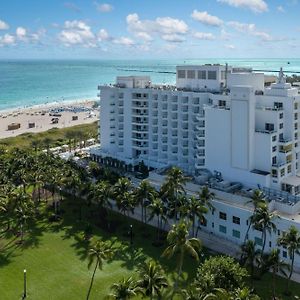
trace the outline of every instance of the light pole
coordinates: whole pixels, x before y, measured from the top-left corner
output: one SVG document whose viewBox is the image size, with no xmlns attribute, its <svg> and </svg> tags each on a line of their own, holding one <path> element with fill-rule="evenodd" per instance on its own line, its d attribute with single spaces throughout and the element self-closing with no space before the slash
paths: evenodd
<svg viewBox="0 0 300 300">
<path fill-rule="evenodd" d="M 133 242 L 133 227 L 134 226 L 130 225 L 130 243 L 132 246 Z"/>
<path fill-rule="evenodd" d="M 26 269 L 24 269 L 24 289 L 23 298 L 24 300 L 27 296 L 27 280 L 26 273 Z"/>
</svg>

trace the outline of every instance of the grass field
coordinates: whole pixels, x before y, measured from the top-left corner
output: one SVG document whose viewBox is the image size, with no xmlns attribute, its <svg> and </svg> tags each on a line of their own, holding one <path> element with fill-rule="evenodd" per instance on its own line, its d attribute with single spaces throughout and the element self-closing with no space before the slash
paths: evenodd
<svg viewBox="0 0 300 300">
<path fill-rule="evenodd" d="M 109 292 L 109 287 L 120 279 L 131 275 L 135 276 L 135 270 L 138 264 L 150 257 L 160 261 L 167 273 L 170 279 L 174 276 L 175 259 L 169 260 L 160 257 L 165 245 L 160 248 L 152 246 L 152 242 L 155 238 L 155 229 L 151 227 L 144 227 L 140 222 L 126 219 L 117 213 L 112 215 L 117 225 L 115 233 L 109 234 L 101 229 L 101 223 L 98 215 L 91 216 L 90 210 L 84 208 L 83 221 L 77 221 L 78 213 L 75 205 L 65 201 L 63 219 L 60 223 L 49 223 L 47 219 L 39 220 L 32 228 L 31 234 L 27 236 L 26 242 L 22 247 L 17 245 L 14 237 L 8 237 L 0 239 L 0 278 L 0 300 L 21 299 L 23 288 L 23 269 L 27 270 L 28 299 L 37 300 L 48 300 L 85 299 L 93 269 L 87 270 L 87 253 L 90 243 L 83 238 L 83 232 L 88 220 L 93 223 L 93 239 L 101 238 L 114 240 L 118 249 L 114 259 L 104 264 L 102 272 L 98 269 L 90 299 L 103 299 Z M 265 299 L 270 299 L 271 285 L 271 277 L 268 273 L 261 281 L 255 281 L 256 291 Z M 182 285 L 188 284 L 196 273 L 197 264 L 187 257 L 184 264 L 184 276 L 186 280 Z M 133 224 L 134 242 L 132 248 L 129 244 L 127 233 L 130 224 Z M 285 279 L 277 278 L 277 288 L 280 293 L 284 290 Z M 300 285 L 293 283 L 291 289 L 294 294 L 300 295 Z M 145 232 L 150 233 L 149 237 L 145 238 Z M 285 296 L 281 299 L 294 299 Z M 205 251 L 205 257 L 209 254 Z"/>
<path fill-rule="evenodd" d="M 98 133 L 98 122 L 87 124 L 83 124 L 65 128 L 54 128 L 47 131 L 42 132 L 38 133 L 25 133 L 15 137 L 0 139 L 0 146 L 4 146 L 7 148 L 11 148 L 15 147 L 24 148 L 32 147 L 33 143 L 37 143 L 37 145 L 46 148 L 47 144 L 51 147 L 59 146 L 64 144 L 68 144 L 70 135 L 71 137 L 73 133 L 74 136 L 83 136 L 87 138 L 96 137 Z"/>
</svg>

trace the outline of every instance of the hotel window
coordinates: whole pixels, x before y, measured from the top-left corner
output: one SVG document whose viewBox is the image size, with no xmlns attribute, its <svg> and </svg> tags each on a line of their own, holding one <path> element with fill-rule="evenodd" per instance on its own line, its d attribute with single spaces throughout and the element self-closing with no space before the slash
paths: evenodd
<svg viewBox="0 0 300 300">
<path fill-rule="evenodd" d="M 279 116 L 280 119 L 283 119 L 283 113 L 280 113 Z"/>
<path fill-rule="evenodd" d="M 295 143 L 295 148 L 299 147 L 298 146 L 298 143 Z"/>
<path fill-rule="evenodd" d="M 208 79 L 211 80 L 216 80 L 217 79 L 217 75 L 216 71 L 208 71 Z"/>
<path fill-rule="evenodd" d="M 298 113 L 294 113 L 294 120 L 298 120 Z"/>
<path fill-rule="evenodd" d="M 291 171 L 291 165 L 288 165 L 287 172 L 287 173 L 291 173 L 292 169 Z"/>
<path fill-rule="evenodd" d="M 283 123 L 280 123 L 279 126 L 280 129 L 283 129 Z"/>
<path fill-rule="evenodd" d="M 219 225 L 219 231 L 222 233 L 226 234 L 227 230 L 227 228 L 225 226 L 221 225 Z"/>
<path fill-rule="evenodd" d="M 262 239 L 257 237 L 255 237 L 255 244 L 260 245 L 258 246 L 262 246 L 263 242 L 262 244 Z"/>
<path fill-rule="evenodd" d="M 272 177 L 277 177 L 277 170 L 276 169 L 272 169 Z"/>
<path fill-rule="evenodd" d="M 274 131 L 274 124 L 270 123 L 265 123 L 265 130 L 268 131 Z"/>
<path fill-rule="evenodd" d="M 282 254 L 283 257 L 286 258 L 287 258 L 287 251 L 283 251 Z"/>
<path fill-rule="evenodd" d="M 272 140 L 274 143 L 277 139 L 277 136 L 275 135 L 273 137 L 272 135 Z"/>
<path fill-rule="evenodd" d="M 280 170 L 281 177 L 285 176 L 285 169 L 284 168 Z"/>
<path fill-rule="evenodd" d="M 296 101 L 294 104 L 294 109 L 297 110 L 298 108 L 298 103 Z"/>
<path fill-rule="evenodd" d="M 227 220 L 227 214 L 223 212 L 220 212 L 219 214 L 219 218 L 223 220 Z"/>
<path fill-rule="evenodd" d="M 212 222 L 212 228 L 214 228 L 214 222 Z"/>
<path fill-rule="evenodd" d="M 193 70 L 187 70 L 187 78 L 190 79 L 195 79 L 195 71 Z"/>
<path fill-rule="evenodd" d="M 224 107 L 226 107 L 226 101 L 222 100 L 219 100 L 219 106 Z"/>
<path fill-rule="evenodd" d="M 274 102 L 274 108 L 281 109 L 283 108 L 283 103 L 281 102 Z"/>
<path fill-rule="evenodd" d="M 280 230 L 277 230 L 277 235 L 280 236 Z"/>
<path fill-rule="evenodd" d="M 186 77 L 186 71 L 184 70 L 178 70 L 177 73 L 178 78 L 183 79 L 187 78 Z"/>
<path fill-rule="evenodd" d="M 240 238 L 240 231 L 236 230 L 233 230 L 232 232 L 232 236 L 236 238 Z"/>
<path fill-rule="evenodd" d="M 273 146 L 272 148 L 272 152 L 276 152 L 277 148 L 277 146 Z"/>
<path fill-rule="evenodd" d="M 294 136 L 295 140 L 299 139 L 298 138 L 298 133 L 295 133 Z"/>
<path fill-rule="evenodd" d="M 232 221 L 235 225 L 236 224 L 240 225 L 240 218 L 235 216 L 232 217 Z"/>
<path fill-rule="evenodd" d="M 279 141 L 280 141 L 284 140 L 283 135 L 283 133 L 280 133 L 279 136 Z"/>
<path fill-rule="evenodd" d="M 295 167 L 297 171 L 298 169 L 298 163 L 296 161 Z"/>
<path fill-rule="evenodd" d="M 269 241 L 269 242 L 269 246 L 271 249 L 272 245 L 271 241 Z"/>
<path fill-rule="evenodd" d="M 206 71 L 198 71 L 198 79 L 206 79 Z"/>
</svg>

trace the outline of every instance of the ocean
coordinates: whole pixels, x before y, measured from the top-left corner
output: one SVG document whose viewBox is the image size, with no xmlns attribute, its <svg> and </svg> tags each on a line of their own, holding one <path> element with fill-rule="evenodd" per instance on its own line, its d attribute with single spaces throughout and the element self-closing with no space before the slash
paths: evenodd
<svg viewBox="0 0 300 300">
<path fill-rule="evenodd" d="M 150 75 L 153 83 L 160 83 L 175 84 L 175 75 L 167 73 L 155 73 L 158 72 L 175 72 L 176 65 L 185 64 L 227 63 L 232 66 L 249 67 L 261 70 L 279 70 L 280 67 L 287 71 L 300 71 L 300 59 L 213 59 L 185 60 L 54 60 L 16 60 L 0 61 L 0 110 L 20 107 L 24 107 L 48 103 L 88 99 L 97 99 L 97 85 L 102 84 L 113 83 L 117 75 Z"/>
</svg>

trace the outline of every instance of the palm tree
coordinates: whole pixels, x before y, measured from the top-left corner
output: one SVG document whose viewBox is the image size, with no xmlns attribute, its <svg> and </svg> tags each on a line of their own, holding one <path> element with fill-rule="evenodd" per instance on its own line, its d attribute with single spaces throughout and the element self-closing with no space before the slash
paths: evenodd
<svg viewBox="0 0 300 300">
<path fill-rule="evenodd" d="M 169 232 L 167 237 L 167 241 L 169 245 L 163 252 L 162 256 L 169 258 L 173 257 L 175 254 L 177 257 L 177 265 L 178 275 L 176 280 L 174 284 L 174 293 L 177 288 L 179 279 L 182 273 L 183 260 L 185 255 L 188 254 L 192 257 L 197 261 L 199 261 L 199 253 L 202 247 L 200 240 L 196 238 L 189 238 L 189 225 L 186 221 L 182 220 L 176 225 L 173 225 L 171 230 Z"/>
<path fill-rule="evenodd" d="M 168 284 L 167 279 L 164 272 L 162 268 L 156 261 L 152 260 L 149 261 L 144 263 L 139 266 L 139 276 L 141 279 L 136 283 L 144 290 L 144 294 L 152 299 L 157 296 L 160 300 L 161 296 L 161 293 L 164 288 L 168 287 Z"/>
<path fill-rule="evenodd" d="M 287 248 L 289 255 L 290 260 L 291 260 L 289 276 L 288 277 L 286 289 L 286 293 L 289 293 L 289 287 L 292 275 L 294 270 L 294 266 L 295 254 L 299 255 L 300 253 L 300 235 L 298 230 L 295 226 L 291 226 L 288 232 L 284 232 L 282 236 L 278 239 L 278 244 Z"/>
<path fill-rule="evenodd" d="M 211 211 L 215 210 L 214 209 L 214 207 L 211 202 L 213 199 L 215 195 L 214 193 L 210 192 L 209 188 L 206 186 L 204 186 L 198 194 L 198 200 L 199 200 L 201 205 L 206 207 Z"/>
<path fill-rule="evenodd" d="M 124 278 L 120 281 L 118 283 L 114 283 L 111 287 L 112 293 L 108 295 L 109 300 L 110 299 L 121 300 L 126 300 L 136 296 L 139 294 L 142 294 L 142 288 L 138 286 L 137 285 L 136 281 L 131 277 L 130 277 L 126 279 Z"/>
<path fill-rule="evenodd" d="M 254 294 L 246 287 L 242 288 L 237 288 L 235 291 L 231 292 L 221 288 L 215 288 L 213 292 L 207 295 L 202 299 L 205 300 L 260 300 L 260 297 Z"/>
<path fill-rule="evenodd" d="M 88 267 L 89 269 L 96 259 L 96 262 L 92 276 L 87 296 L 87 300 L 89 299 L 94 279 L 95 273 L 98 267 L 102 271 L 104 259 L 105 260 L 111 259 L 114 254 L 114 251 L 111 244 L 107 244 L 109 243 L 101 240 L 98 240 L 89 250 L 89 260 Z"/>
<path fill-rule="evenodd" d="M 266 200 L 265 200 L 263 192 L 259 190 L 255 190 L 252 195 L 250 203 L 251 202 L 253 204 L 255 209 L 257 209 L 257 208 L 262 206 L 266 206 Z"/>
<path fill-rule="evenodd" d="M 279 249 L 272 249 L 270 253 L 265 255 L 262 257 L 264 265 L 264 271 L 271 270 L 272 274 L 272 289 L 273 299 L 276 300 L 276 293 L 275 289 L 276 283 L 276 274 L 279 273 L 284 274 L 282 275 L 287 276 L 286 272 L 284 270 L 288 268 L 288 264 L 285 263 L 280 257 L 280 253 Z"/>
<path fill-rule="evenodd" d="M 184 186 L 187 181 L 187 179 L 184 175 L 181 169 L 177 167 L 172 167 L 172 168 L 168 170 L 166 180 L 161 187 L 161 193 L 165 199 L 166 199 L 171 202 L 174 202 L 174 205 L 175 219 L 177 223 L 177 216 L 178 198 L 180 194 L 185 194 L 185 191 Z"/>
<path fill-rule="evenodd" d="M 155 188 L 150 185 L 150 183 L 146 180 L 144 180 L 140 182 L 139 186 L 135 189 L 134 194 L 137 204 L 138 202 L 141 206 L 141 213 L 142 211 L 141 217 L 141 221 L 145 223 L 147 223 L 147 210 L 146 212 L 147 207 L 151 202 L 155 196 L 156 194 Z"/>
<path fill-rule="evenodd" d="M 267 206 L 267 204 L 263 194 L 260 190 L 255 190 L 253 193 L 251 200 L 247 203 L 252 203 L 254 207 L 254 211 L 253 213 L 248 220 L 248 227 L 245 235 L 244 242 L 245 243 L 248 238 L 250 229 L 253 224 L 255 216 L 255 214 L 258 208 L 265 207 Z"/>
<path fill-rule="evenodd" d="M 247 240 L 241 247 L 242 252 L 241 256 L 241 260 L 240 260 L 242 265 L 250 268 L 251 281 L 252 279 L 253 281 L 254 274 L 254 270 L 255 264 L 260 255 L 260 251 L 256 249 L 256 247 L 255 242 L 251 240 Z"/>
<path fill-rule="evenodd" d="M 122 177 L 124 178 L 119 178 L 117 182 L 113 187 L 112 192 L 112 196 L 115 198 L 118 209 L 126 216 L 126 212 L 133 211 L 134 207 L 134 201 L 132 193 L 132 185 L 128 178 Z"/>
<path fill-rule="evenodd" d="M 24 238 L 25 227 L 26 227 L 28 221 L 33 217 L 34 211 L 30 196 L 27 194 L 21 191 L 19 191 L 16 195 L 16 200 L 15 213 L 14 211 L 15 218 L 17 225 L 20 229 L 21 235 L 21 243 L 23 242 Z"/>
<path fill-rule="evenodd" d="M 204 220 L 204 213 L 205 215 L 208 211 L 208 208 L 200 203 L 200 201 L 193 196 L 189 198 L 186 206 L 187 210 L 187 214 L 188 218 L 192 221 L 192 232 L 193 238 L 195 235 L 195 222 L 197 216 L 198 220 Z"/>
<path fill-rule="evenodd" d="M 252 222 L 252 227 L 257 230 L 260 230 L 262 233 L 262 239 L 263 243 L 261 251 L 262 256 L 264 253 L 265 246 L 266 244 L 267 234 L 268 232 L 271 236 L 272 231 L 276 233 L 276 226 L 273 220 L 275 217 L 279 217 L 275 214 L 270 212 L 269 211 L 267 206 L 259 206 L 255 211 L 253 215 Z"/>
<path fill-rule="evenodd" d="M 165 217 L 165 209 L 164 204 L 160 198 L 157 198 L 153 200 L 153 202 L 149 205 L 150 213 L 149 220 L 152 220 L 156 215 L 157 221 L 157 240 L 158 242 L 160 238 L 160 234 L 162 227 L 162 222 Z"/>
</svg>

